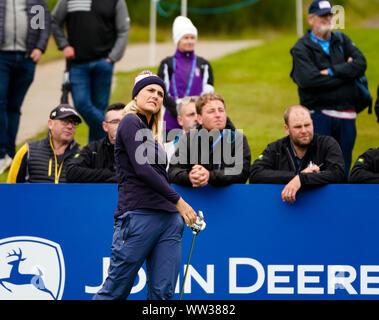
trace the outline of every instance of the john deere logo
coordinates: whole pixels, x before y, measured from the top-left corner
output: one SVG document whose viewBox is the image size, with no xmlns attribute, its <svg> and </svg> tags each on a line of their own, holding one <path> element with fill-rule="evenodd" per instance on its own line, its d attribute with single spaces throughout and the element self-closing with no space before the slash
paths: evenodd
<svg viewBox="0 0 379 320">
<path fill-rule="evenodd" d="M 0 300 L 57 300 L 62 298 L 65 280 L 65 269 L 63 255 L 59 244 L 53 242 L 45 239 L 25 236 L 0 239 Z"/>
</svg>

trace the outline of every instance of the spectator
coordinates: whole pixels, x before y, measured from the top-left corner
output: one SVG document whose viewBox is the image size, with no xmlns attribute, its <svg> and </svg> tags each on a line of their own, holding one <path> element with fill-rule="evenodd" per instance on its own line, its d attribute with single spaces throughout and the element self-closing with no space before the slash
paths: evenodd
<svg viewBox="0 0 379 320">
<path fill-rule="evenodd" d="M 135 77 L 135 85 L 132 92 L 132 100 L 125 108 L 125 115 L 119 125 L 115 146 L 115 156 L 119 183 L 118 194 L 118 205 L 115 214 L 115 223 L 112 247 L 112 254 L 108 275 L 102 287 L 94 297 L 95 300 L 116 299 L 126 299 L 130 293 L 139 270 L 146 260 L 148 283 L 148 299 L 158 299 L 167 300 L 173 297 L 180 266 L 181 241 L 184 224 L 183 220 L 188 224 L 196 223 L 197 217 L 194 211 L 169 184 L 165 167 L 160 159 L 166 159 L 166 155 L 159 142 L 159 135 L 162 121 L 161 110 L 165 93 L 164 83 L 159 77 L 146 70 Z"/>
<path fill-rule="evenodd" d="M 344 163 L 341 149 L 335 139 L 329 136 L 321 136 L 314 134 L 313 124 L 309 110 L 301 105 L 289 107 L 284 114 L 286 137 L 269 144 L 263 152 L 253 164 L 251 168 L 250 183 L 261 184 L 287 184 L 282 192 L 282 200 L 292 203 L 296 200 L 296 195 L 300 188 L 315 187 L 327 184 L 342 183 L 345 181 L 344 170 Z"/>
<path fill-rule="evenodd" d="M 194 51 L 198 34 L 197 29 L 187 17 L 180 16 L 175 19 L 173 26 L 173 39 L 177 49 L 174 56 L 165 58 L 160 64 L 158 74 L 164 81 L 168 93 L 164 101 L 165 110 L 164 119 L 167 131 L 180 128 L 177 118 L 176 104 L 178 99 L 187 96 L 199 96 L 203 93 L 214 91 L 213 86 L 214 81 L 212 68 L 208 61 L 203 58 L 196 55 Z"/>
<path fill-rule="evenodd" d="M 196 102 L 198 97 L 185 97 L 178 100 L 177 107 L 177 120 L 182 129 L 171 130 L 169 134 L 175 134 L 175 139 L 168 139 L 168 141 L 171 141 L 164 144 L 168 159 L 168 163 L 173 154 L 175 153 L 176 146 L 182 134 L 189 132 L 189 130 L 197 128 L 197 123 Z"/>
<path fill-rule="evenodd" d="M 293 66 L 291 77 L 297 85 L 300 98 L 300 103 L 309 109 L 314 123 L 314 129 L 317 134 L 324 135 L 329 135 L 335 138 L 341 146 L 345 163 L 345 173 L 347 178 L 350 169 L 352 158 L 352 152 L 356 137 L 356 125 L 355 120 L 357 115 L 356 108 L 360 100 L 359 91 L 355 84 L 355 79 L 363 75 L 366 69 L 366 60 L 361 52 L 345 34 L 332 32 L 332 20 L 333 16 L 330 1 L 324 1 L 316 0 L 311 3 L 309 10 L 308 21 L 312 29 L 299 39 L 291 51 L 293 58 Z"/>
<path fill-rule="evenodd" d="M 123 103 L 117 103 L 111 105 L 106 109 L 104 117 L 103 126 L 104 131 L 107 133 L 107 136 L 99 140 L 93 142 L 84 147 L 67 166 L 67 178 L 68 182 L 95 183 L 117 183 L 114 155 L 114 145 L 116 138 L 117 129 L 122 117 L 123 110 L 125 106 Z"/>
<path fill-rule="evenodd" d="M 8 183 L 62 183 L 66 182 L 66 169 L 69 162 L 79 150 L 79 145 L 75 142 L 74 138 L 76 127 L 81 121 L 77 111 L 70 105 L 62 104 L 52 110 L 48 122 L 48 126 L 49 130 L 47 136 L 43 139 L 27 143 L 22 146 L 17 153 L 12 164 L 8 177 Z"/>
<path fill-rule="evenodd" d="M 219 94 L 203 94 L 196 103 L 199 126 L 198 130 L 191 130 L 184 136 L 180 140 L 174 156 L 171 159 L 168 172 L 170 182 L 185 186 L 200 187 L 210 184 L 214 186 L 225 186 L 233 184 L 244 184 L 248 179 L 251 156 L 250 149 L 246 137 L 233 126 L 227 119 L 224 100 Z"/>
<path fill-rule="evenodd" d="M 350 183 L 361 184 L 379 184 L 379 148 L 376 149 L 370 149 L 360 156 L 358 158 L 351 171 L 350 176 Z"/>
<path fill-rule="evenodd" d="M 16 138 L 19 126 L 21 111 L 21 106 L 25 96 L 34 78 L 35 67 L 46 48 L 50 31 L 50 14 L 46 2 L 41 0 L 7 1 L 3 0 L 0 3 L 0 112 L 0 175 L 9 168 L 16 153 Z M 37 5 L 42 6 L 44 17 L 44 24 L 33 26 L 32 22 L 34 17 L 32 7 Z"/>
<path fill-rule="evenodd" d="M 129 25 L 129 18 L 125 0 L 90 0 L 86 1 L 78 0 L 59 0 L 52 13 L 52 29 L 55 40 L 59 49 L 63 50 L 63 54 L 70 66 L 70 79 L 72 96 L 75 106 L 89 127 L 89 142 L 101 139 L 105 136 L 102 126 L 104 118 L 104 112 L 109 103 L 114 63 L 122 58 L 128 41 Z M 64 33 L 64 24 L 67 29 L 67 39 Z"/>
</svg>

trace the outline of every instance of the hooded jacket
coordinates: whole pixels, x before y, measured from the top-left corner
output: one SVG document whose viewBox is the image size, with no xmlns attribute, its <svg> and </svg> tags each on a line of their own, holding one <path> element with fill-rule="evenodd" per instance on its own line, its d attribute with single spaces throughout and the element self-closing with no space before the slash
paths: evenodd
<svg viewBox="0 0 379 320">
<path fill-rule="evenodd" d="M 311 110 L 319 111 L 324 109 L 333 110 L 354 110 L 360 98 L 359 91 L 355 84 L 354 79 L 363 76 L 367 66 L 365 57 L 360 50 L 356 47 L 348 36 L 342 33 L 341 34 L 343 41 L 335 33 L 331 33 L 330 55 L 327 55 L 319 44 L 312 41 L 309 30 L 302 38 L 301 37 L 290 51 L 293 57 L 293 68 L 291 72 L 291 77 L 298 86 L 298 91 L 301 104 Z M 332 70 L 333 76 L 320 75 L 320 71 L 329 68 Z M 353 62 L 349 63 L 347 61 L 349 57 L 353 57 Z"/>
<path fill-rule="evenodd" d="M 232 123 L 228 120 L 224 131 L 213 130 L 211 133 L 201 127 L 195 130 L 191 130 L 180 138 L 175 154 L 171 159 L 168 171 L 169 181 L 176 184 L 186 186 L 192 186 L 189 176 L 190 171 L 194 165 L 199 164 L 209 171 L 210 175 L 208 183 L 216 187 L 227 186 L 233 184 L 245 184 L 248 178 L 251 161 L 251 153 L 249 145 L 245 135 L 235 129 Z"/>
</svg>

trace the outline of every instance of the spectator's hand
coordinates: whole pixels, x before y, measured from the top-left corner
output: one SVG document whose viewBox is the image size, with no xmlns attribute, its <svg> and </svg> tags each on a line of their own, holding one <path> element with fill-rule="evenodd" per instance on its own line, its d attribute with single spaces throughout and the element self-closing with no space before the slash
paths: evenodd
<svg viewBox="0 0 379 320">
<path fill-rule="evenodd" d="M 200 181 L 199 183 L 200 174 L 198 170 L 198 169 L 195 168 L 195 165 L 191 170 L 189 174 L 189 179 L 192 184 L 192 187 L 200 187 Z"/>
<path fill-rule="evenodd" d="M 40 49 L 36 48 L 31 52 L 30 57 L 35 63 L 38 63 L 42 55 L 42 51 Z"/>
<path fill-rule="evenodd" d="M 282 197 L 283 202 L 285 202 L 294 203 L 296 200 L 296 195 L 301 186 L 300 178 L 299 175 L 296 175 L 285 187 L 282 191 L 281 195 Z"/>
<path fill-rule="evenodd" d="M 329 75 L 329 71 L 326 69 L 322 70 L 321 69 L 320 74 L 323 75 L 328 76 Z"/>
<path fill-rule="evenodd" d="M 301 171 L 301 173 L 313 173 L 320 172 L 320 168 L 317 165 L 313 164 L 313 165 L 308 167 Z"/>
<path fill-rule="evenodd" d="M 110 58 L 106 58 L 105 61 L 111 64 L 113 64 L 113 62 Z"/>
<path fill-rule="evenodd" d="M 210 174 L 209 171 L 202 166 L 200 165 L 194 165 L 191 170 L 189 174 L 189 178 L 191 182 L 193 187 L 202 187 L 208 184 Z"/>
<path fill-rule="evenodd" d="M 210 175 L 210 173 L 207 169 L 200 165 L 196 165 L 198 166 L 198 171 L 200 175 L 199 179 L 199 183 L 201 187 L 206 186 L 208 183 Z"/>
<path fill-rule="evenodd" d="M 192 207 L 181 198 L 180 198 L 176 204 L 176 206 L 183 219 L 187 226 L 189 226 L 196 222 L 197 218 L 196 212 L 194 211 Z"/>
<path fill-rule="evenodd" d="M 66 59 L 75 59 L 75 50 L 72 46 L 68 46 L 63 49 L 63 54 Z"/>
<path fill-rule="evenodd" d="M 349 57 L 347 61 L 349 63 L 353 62 L 353 58 L 351 57 Z"/>
</svg>

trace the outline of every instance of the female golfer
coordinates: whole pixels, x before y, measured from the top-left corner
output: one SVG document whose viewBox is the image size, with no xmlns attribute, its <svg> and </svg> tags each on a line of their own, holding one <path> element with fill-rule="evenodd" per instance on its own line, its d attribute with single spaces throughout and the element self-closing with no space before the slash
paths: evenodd
<svg viewBox="0 0 379 320">
<path fill-rule="evenodd" d="M 115 221 L 112 245 L 112 254 L 107 278 L 103 286 L 93 299 L 127 299 L 142 264 L 146 261 L 148 290 L 147 299 L 169 299 L 173 297 L 180 264 L 182 234 L 184 225 L 183 220 L 187 225 L 192 224 L 196 221 L 196 213 L 175 191 L 168 182 L 166 170 L 166 155 L 160 143 L 159 137 L 161 130 L 161 109 L 165 93 L 165 87 L 163 81 L 157 76 L 148 71 L 144 71 L 135 77 L 135 84 L 132 94 L 132 100 L 125 108 L 125 115 L 119 124 L 115 146 L 115 157 L 119 186 L 118 205 L 115 215 Z"/>
</svg>

